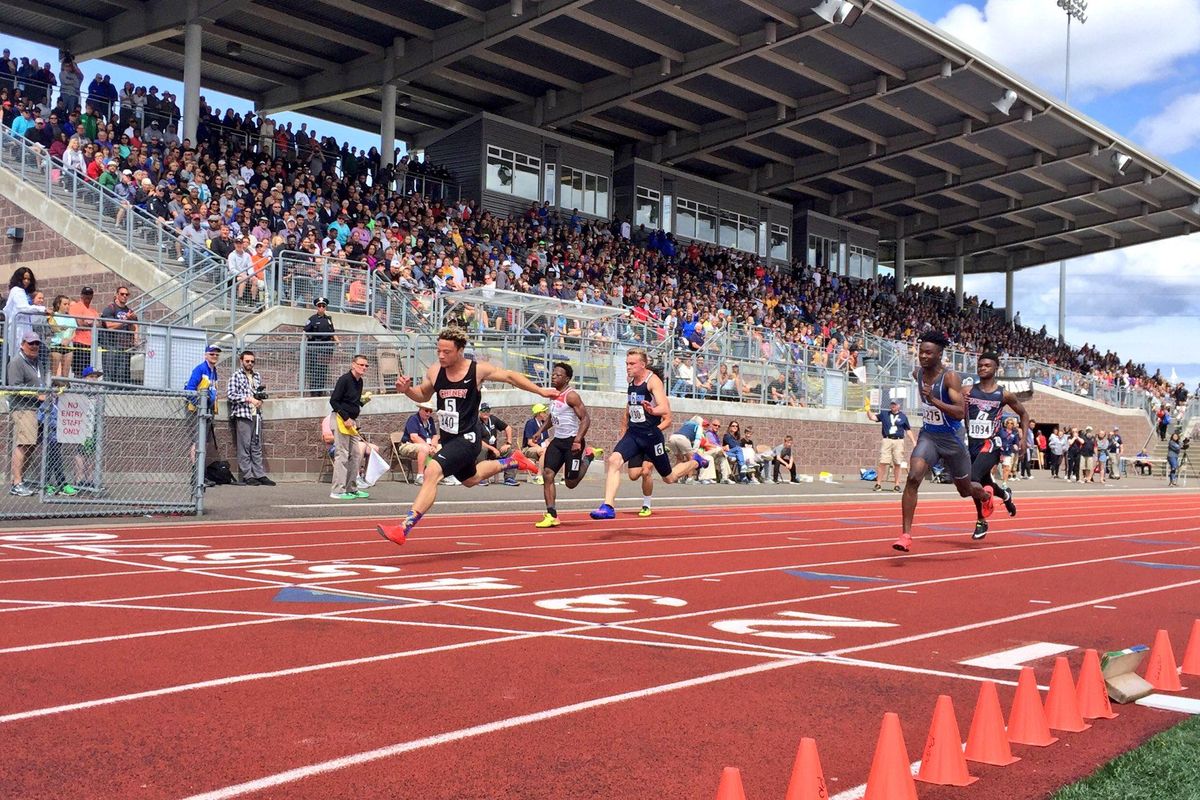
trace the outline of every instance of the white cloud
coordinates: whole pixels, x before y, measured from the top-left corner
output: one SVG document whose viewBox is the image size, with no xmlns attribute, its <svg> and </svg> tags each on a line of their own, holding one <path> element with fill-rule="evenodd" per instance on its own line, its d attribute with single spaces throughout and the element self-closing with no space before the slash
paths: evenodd
<svg viewBox="0 0 1200 800">
<path fill-rule="evenodd" d="M 1091 343 L 1103 350 L 1112 350 L 1122 357 L 1169 373 L 1172 365 L 1181 365 L 1180 376 L 1195 380 L 1196 344 L 1200 339 L 1200 235 L 1168 239 L 1068 261 L 1067 310 L 1067 340 L 1073 344 Z M 1058 263 L 1053 263 L 1017 272 L 1014 278 L 1014 303 L 1024 325 L 1036 329 L 1044 324 L 1052 335 L 1057 333 L 1058 297 Z M 1002 308 L 1005 298 L 1003 274 L 966 275 L 963 286 L 967 294 L 976 294 Z M 953 287 L 953 275 L 926 280 L 932 285 Z"/>
<path fill-rule="evenodd" d="M 1177 72 L 1179 60 L 1200 51 L 1200 0 L 1091 0 L 1086 25 L 1072 24 L 1072 101 L 1084 101 L 1146 83 L 1164 80 Z M 1044 90 L 1059 95 L 1064 80 L 1066 15 L 1049 0 L 988 0 L 982 9 L 964 3 L 954 7 L 936 24 L 960 40 L 1014 70 Z"/>
<path fill-rule="evenodd" d="M 1158 114 L 1139 121 L 1134 130 L 1134 137 L 1143 142 L 1148 150 L 1158 155 L 1172 155 L 1191 149 L 1200 139 L 1200 92 L 1181 96 L 1177 98 Z"/>
</svg>

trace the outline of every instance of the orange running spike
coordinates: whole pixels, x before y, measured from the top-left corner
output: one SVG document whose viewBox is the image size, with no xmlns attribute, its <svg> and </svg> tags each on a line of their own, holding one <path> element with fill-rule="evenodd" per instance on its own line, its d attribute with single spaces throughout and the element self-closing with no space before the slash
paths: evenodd
<svg viewBox="0 0 1200 800">
<path fill-rule="evenodd" d="M 722 772 L 715 800 L 746 800 L 739 769 L 735 767 L 725 767 Z"/>
<path fill-rule="evenodd" d="M 1111 719 L 1119 716 L 1111 707 L 1097 651 L 1093 649 L 1086 649 L 1076 688 L 1076 692 L 1081 715 L 1086 719 Z"/>
<path fill-rule="evenodd" d="M 1185 652 L 1181 669 L 1183 674 L 1195 676 L 1200 676 L 1200 619 L 1196 619 L 1193 624 L 1190 637 Z"/>
<path fill-rule="evenodd" d="M 1144 677 L 1156 690 L 1173 692 L 1182 690 L 1177 665 L 1167 630 L 1161 629 L 1157 631 L 1149 657 Z"/>
<path fill-rule="evenodd" d="M 785 800 L 828 800 L 828 792 L 814 739 L 806 737 L 801 739 Z"/>
<path fill-rule="evenodd" d="M 1058 740 L 1050 731 L 1032 667 L 1022 667 L 1016 693 L 1010 713 L 1007 734 L 1010 742 L 1035 746 L 1048 746 Z"/>
<path fill-rule="evenodd" d="M 1081 732 L 1091 727 L 1083 718 L 1080 712 L 1074 681 L 1066 658 L 1061 656 L 1056 658 L 1055 665 L 1046 699 L 1046 715 L 1050 729 L 1069 732 Z"/>
<path fill-rule="evenodd" d="M 889 711 L 884 716 L 863 800 L 917 800 L 916 790 L 911 771 L 911 763 L 908 756 L 898 715 Z"/>
<path fill-rule="evenodd" d="M 981 684 L 980 691 L 966 745 L 965 757 L 971 761 L 998 766 L 1005 766 L 1021 760 L 1012 754 L 1005 727 L 1005 723 L 995 684 L 989 680 Z"/>
<path fill-rule="evenodd" d="M 929 783 L 953 786 L 966 786 L 979 779 L 969 774 L 963 751 L 963 746 L 951 698 L 946 695 L 940 695 L 937 700 L 917 779 Z"/>
</svg>

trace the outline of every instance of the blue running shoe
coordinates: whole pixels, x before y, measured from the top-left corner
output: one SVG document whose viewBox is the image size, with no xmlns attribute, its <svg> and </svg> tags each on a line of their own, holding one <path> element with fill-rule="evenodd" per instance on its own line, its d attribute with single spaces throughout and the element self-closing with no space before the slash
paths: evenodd
<svg viewBox="0 0 1200 800">
<path fill-rule="evenodd" d="M 600 505 L 599 508 L 591 512 L 590 513 L 591 518 L 597 520 L 614 519 L 616 515 L 615 510 L 612 506 L 605 503 Z"/>
</svg>

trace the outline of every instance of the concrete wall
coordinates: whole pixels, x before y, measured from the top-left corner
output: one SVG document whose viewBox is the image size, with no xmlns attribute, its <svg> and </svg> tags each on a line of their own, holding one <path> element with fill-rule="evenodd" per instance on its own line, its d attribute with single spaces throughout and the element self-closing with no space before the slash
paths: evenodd
<svg viewBox="0 0 1200 800">
<path fill-rule="evenodd" d="M 822 471 L 857 478 L 859 468 L 875 465 L 879 451 L 879 425 L 869 422 L 864 413 L 723 402 L 710 402 L 671 398 L 675 428 L 695 413 L 718 418 L 725 424 L 736 418 L 744 428 L 751 425 L 756 445 L 776 445 L 789 433 L 794 437 L 799 471 L 812 474 Z M 313 480 L 325 469 L 325 449 L 320 437 L 320 416 L 329 413 L 327 398 L 269 400 L 264 408 L 265 451 L 269 471 L 276 479 Z M 1143 412 L 1119 411 L 1054 390 L 1039 387 L 1027 405 L 1037 422 L 1055 422 L 1108 429 L 1118 424 L 1129 446 L 1139 447 L 1149 434 L 1149 425 Z M 390 453 L 389 433 L 401 430 L 416 406 L 402 395 L 378 395 L 365 409 L 359 423 L 370 440 Z M 625 396 L 610 392 L 583 392 L 593 420 L 589 443 L 607 450 L 616 442 Z M 494 414 L 515 427 L 514 436 L 518 438 L 535 398 L 517 390 L 502 390 L 485 393 Z M 232 461 L 233 454 L 225 421 L 217 425 L 221 452 Z"/>
<path fill-rule="evenodd" d="M 33 271 L 49 301 L 59 292 L 77 299 L 81 286 L 88 285 L 96 289 L 96 304 L 100 309 L 112 301 L 117 286 L 123 284 L 131 287 L 134 306 L 141 294 L 165 281 L 168 276 L 114 240 L 100 233 L 64 208 L 20 181 L 6 170 L 0 169 L 0 231 L 16 226 L 25 229 L 25 238 L 20 242 L 5 238 L 0 244 L 0 271 L 4 272 L 5 286 L 10 273 L 19 266 L 29 266 Z"/>
</svg>

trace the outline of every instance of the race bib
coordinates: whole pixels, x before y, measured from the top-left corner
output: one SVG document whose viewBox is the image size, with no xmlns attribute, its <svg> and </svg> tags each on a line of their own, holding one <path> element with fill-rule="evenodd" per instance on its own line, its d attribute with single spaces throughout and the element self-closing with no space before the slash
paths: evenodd
<svg viewBox="0 0 1200 800">
<path fill-rule="evenodd" d="M 629 418 L 631 422 L 642 423 L 646 421 L 646 415 L 644 407 L 640 405 L 629 405 Z"/>
<path fill-rule="evenodd" d="M 459 414 L 455 411 L 442 410 L 437 412 L 438 427 L 443 433 L 455 434 L 459 433 Z"/>
<path fill-rule="evenodd" d="M 989 420 L 983 420 L 973 419 L 968 421 L 968 437 L 975 439 L 985 439 L 990 438 L 993 434 L 993 423 Z"/>
<path fill-rule="evenodd" d="M 941 410 L 929 405 L 923 406 L 923 419 L 925 423 L 936 425 L 945 425 L 945 419 Z"/>
</svg>

